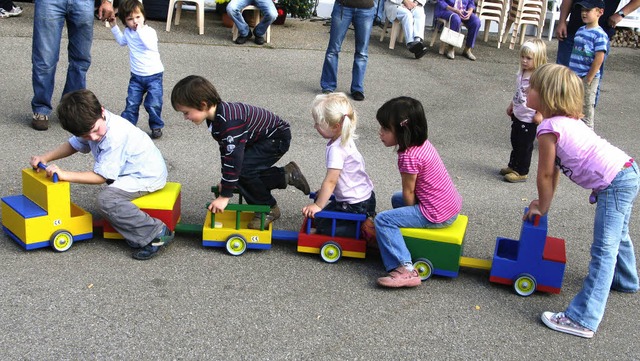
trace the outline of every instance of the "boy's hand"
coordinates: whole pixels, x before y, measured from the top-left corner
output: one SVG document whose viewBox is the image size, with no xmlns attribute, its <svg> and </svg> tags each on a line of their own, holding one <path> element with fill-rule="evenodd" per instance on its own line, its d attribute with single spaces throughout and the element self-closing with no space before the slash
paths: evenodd
<svg viewBox="0 0 640 361">
<path fill-rule="evenodd" d="M 30 163 L 31 167 L 38 172 L 40 171 L 40 168 L 38 166 L 39 162 L 40 163 L 46 164 L 46 161 L 40 156 L 32 156 L 29 163 Z"/>
<path fill-rule="evenodd" d="M 315 214 L 320 211 L 323 210 L 315 203 L 313 203 L 306 206 L 302 208 L 302 213 L 305 217 L 314 218 Z"/>
<path fill-rule="evenodd" d="M 45 170 L 47 177 L 53 177 L 54 174 L 57 174 L 58 178 L 58 180 L 67 180 L 67 172 L 64 171 L 54 164 L 48 164 Z"/>
<path fill-rule="evenodd" d="M 117 23 L 116 18 L 117 17 L 113 17 L 109 19 L 108 18 L 108 22 L 110 26 L 111 27 L 117 26 L 116 25 Z"/>
<path fill-rule="evenodd" d="M 222 213 L 228 204 L 230 200 L 230 198 L 224 197 L 218 197 L 212 201 L 208 208 L 212 213 Z"/>
</svg>

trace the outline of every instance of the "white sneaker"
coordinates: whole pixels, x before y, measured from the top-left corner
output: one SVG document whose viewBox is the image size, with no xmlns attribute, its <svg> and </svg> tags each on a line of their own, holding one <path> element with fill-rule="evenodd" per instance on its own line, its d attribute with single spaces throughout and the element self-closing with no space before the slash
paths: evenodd
<svg viewBox="0 0 640 361">
<path fill-rule="evenodd" d="M 549 312 L 544 312 L 541 317 L 544 324 L 550 328 L 557 331 L 581 337 L 588 338 L 592 338 L 594 335 L 594 331 L 581 326 L 570 319 L 562 312 L 557 313 Z"/>
<path fill-rule="evenodd" d="M 10 16 L 8 12 L 2 8 L 0 8 L 0 19 L 7 18 L 11 17 Z"/>
<path fill-rule="evenodd" d="M 15 6 L 14 5 L 10 11 L 8 11 L 1 8 L 0 7 L 0 12 L 6 14 L 6 17 L 13 17 L 21 15 L 23 11 L 21 7 Z"/>
</svg>

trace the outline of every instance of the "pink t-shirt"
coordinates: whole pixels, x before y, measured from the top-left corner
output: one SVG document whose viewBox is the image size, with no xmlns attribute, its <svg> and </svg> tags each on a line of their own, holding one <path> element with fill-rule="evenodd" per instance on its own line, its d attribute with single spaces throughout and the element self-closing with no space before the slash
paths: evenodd
<svg viewBox="0 0 640 361">
<path fill-rule="evenodd" d="M 581 121 L 563 116 L 556 116 L 545 120 L 537 127 L 537 136 L 549 133 L 555 134 L 557 138 L 556 147 L 556 166 L 574 182 L 584 188 L 599 191 L 609 186 L 614 178 L 622 169 L 625 164 L 630 161 L 630 156 L 600 137 Z"/>
<path fill-rule="evenodd" d="M 357 149 L 353 140 L 350 140 L 345 146 L 341 146 L 341 137 L 327 144 L 326 151 L 326 163 L 327 169 L 339 169 L 340 173 L 338 181 L 334 190 L 334 196 L 338 202 L 345 202 L 352 204 L 362 202 L 370 198 L 373 190 L 373 185 L 371 180 L 365 171 L 365 166 L 364 159 Z"/>
<path fill-rule="evenodd" d="M 516 118 L 521 121 L 527 123 L 532 123 L 536 111 L 526 105 L 529 88 L 529 77 L 524 78 L 522 72 L 520 72 L 517 77 L 516 86 L 516 91 L 512 100 L 513 106 L 513 113 Z"/>
<path fill-rule="evenodd" d="M 411 147 L 398 154 L 398 168 L 401 173 L 417 174 L 415 189 L 415 193 L 422 214 L 432 223 L 441 223 L 449 219 L 460 212 L 462 204 L 462 199 L 455 187 L 438 153 L 431 143 L 427 140 L 420 146 Z"/>
</svg>

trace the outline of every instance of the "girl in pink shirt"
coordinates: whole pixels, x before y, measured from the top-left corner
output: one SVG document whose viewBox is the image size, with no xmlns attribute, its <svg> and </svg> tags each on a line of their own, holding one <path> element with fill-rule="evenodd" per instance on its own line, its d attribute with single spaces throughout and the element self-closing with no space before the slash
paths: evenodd
<svg viewBox="0 0 640 361">
<path fill-rule="evenodd" d="M 378 111 L 376 117 L 381 127 L 379 132 L 382 143 L 388 147 L 396 147 L 398 151 L 398 166 L 402 181 L 402 192 L 395 193 L 392 198 L 393 209 L 379 213 L 375 219 L 376 237 L 384 266 L 389 274 L 377 280 L 378 284 L 385 287 L 414 287 L 420 285 L 421 280 L 412 263 L 411 255 L 401 234 L 400 228 L 436 228 L 447 227 L 453 223 L 461 209 L 462 201 L 437 151 L 428 140 L 428 130 L 426 118 L 422 105 L 419 101 L 408 97 L 400 97 L 389 100 Z"/>
<path fill-rule="evenodd" d="M 593 240 L 588 274 L 579 293 L 575 296 L 564 312 L 544 312 L 541 319 L 550 329 L 586 338 L 592 338 L 603 317 L 610 290 L 631 293 L 638 292 L 639 282 L 633 245 L 629 233 L 629 224 L 633 203 L 637 195 L 640 178 L 637 164 L 630 156 L 597 135 L 580 120 L 583 107 L 583 85 L 581 79 L 567 67 L 555 64 L 547 64 L 535 71 L 531 77 L 527 105 L 542 114 L 544 119 L 538 128 L 539 157 L 537 178 L 538 198 L 532 201 L 524 218 L 531 219 L 536 215 L 547 214 L 558 183 L 560 171 L 577 184 L 592 191 L 590 201 L 596 204 Z"/>
</svg>

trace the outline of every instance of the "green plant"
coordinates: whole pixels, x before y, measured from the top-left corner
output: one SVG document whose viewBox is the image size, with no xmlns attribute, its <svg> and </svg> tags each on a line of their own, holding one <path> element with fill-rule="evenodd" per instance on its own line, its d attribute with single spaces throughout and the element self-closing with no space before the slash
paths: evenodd
<svg viewBox="0 0 640 361">
<path fill-rule="evenodd" d="M 292 18 L 297 18 L 306 19 L 311 17 L 312 15 L 315 4 L 315 0 L 278 0 L 277 4 L 281 5 L 285 8 L 286 12 L 290 14 Z"/>
</svg>

